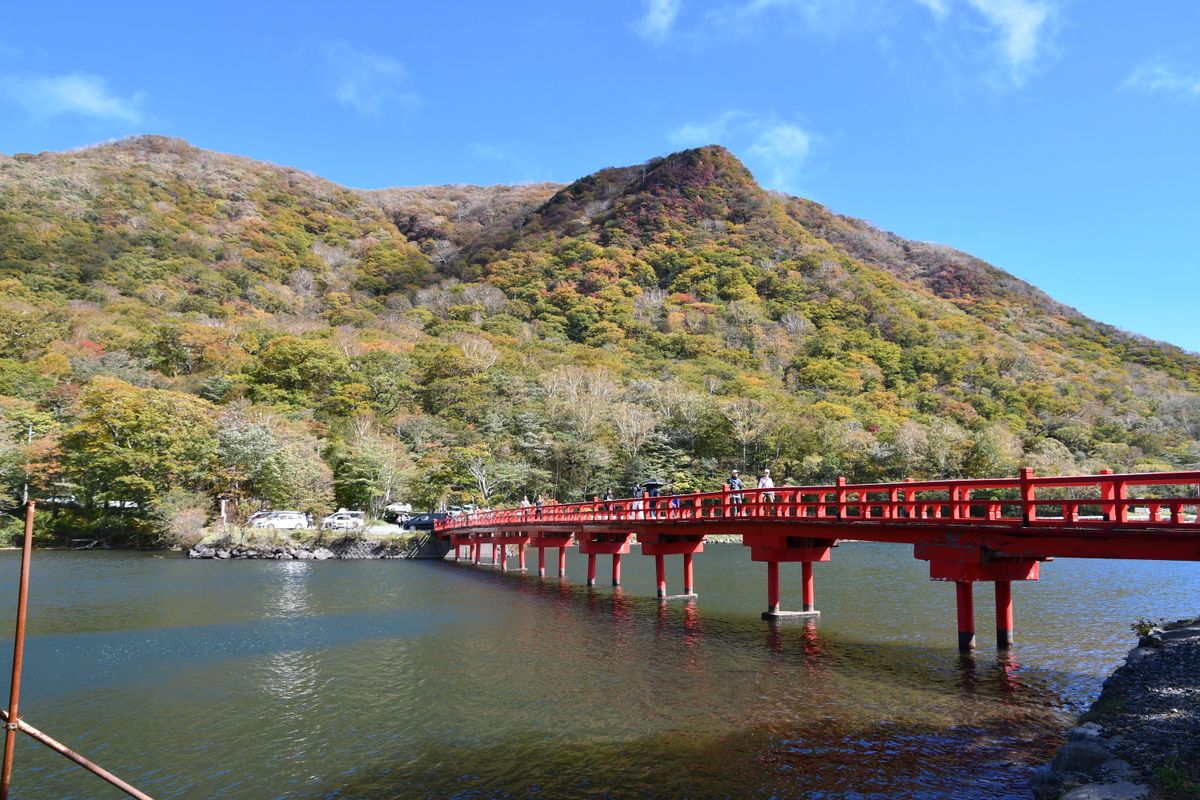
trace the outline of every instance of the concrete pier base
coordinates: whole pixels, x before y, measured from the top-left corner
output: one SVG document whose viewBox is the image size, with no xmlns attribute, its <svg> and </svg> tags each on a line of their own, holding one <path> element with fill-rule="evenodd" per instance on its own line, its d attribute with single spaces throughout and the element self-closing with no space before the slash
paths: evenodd
<svg viewBox="0 0 1200 800">
<path fill-rule="evenodd" d="M 821 612 L 816 610 L 802 611 L 786 611 L 779 610 L 775 611 L 768 611 L 762 612 L 761 617 L 764 620 L 810 619 L 815 619 L 821 617 Z"/>
</svg>

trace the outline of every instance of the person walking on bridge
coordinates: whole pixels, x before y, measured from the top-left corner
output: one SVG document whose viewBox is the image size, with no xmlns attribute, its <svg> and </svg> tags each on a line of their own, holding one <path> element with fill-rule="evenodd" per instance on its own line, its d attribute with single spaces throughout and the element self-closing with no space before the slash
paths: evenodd
<svg viewBox="0 0 1200 800">
<path fill-rule="evenodd" d="M 745 488 L 743 483 L 739 476 L 739 471 L 735 469 L 731 471 L 728 481 L 728 489 L 734 493 L 730 495 L 730 502 L 733 507 L 731 511 L 733 516 L 740 516 L 740 506 L 743 502 L 744 496 L 739 492 Z"/>
<path fill-rule="evenodd" d="M 760 492 L 759 497 L 759 502 L 763 509 L 762 513 L 769 513 L 775 501 L 775 493 L 771 492 Z M 764 468 L 758 482 L 758 489 L 773 489 L 775 485 L 770 472 L 770 468 Z"/>
</svg>

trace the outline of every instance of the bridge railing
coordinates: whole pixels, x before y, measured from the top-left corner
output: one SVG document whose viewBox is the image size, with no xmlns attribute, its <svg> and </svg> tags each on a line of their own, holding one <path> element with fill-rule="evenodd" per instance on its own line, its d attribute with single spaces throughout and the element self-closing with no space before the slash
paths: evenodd
<svg viewBox="0 0 1200 800">
<path fill-rule="evenodd" d="M 443 520 L 436 525 L 438 533 L 467 528 L 561 526 L 581 524 L 768 519 L 902 524 L 938 520 L 961 524 L 1051 527 L 1085 524 L 1091 527 L 1137 526 L 1166 528 L 1200 526 L 1200 471 L 1039 477 L 1026 468 L 1018 478 L 911 481 L 888 483 L 848 484 L 839 478 L 835 485 L 773 487 L 583 502 L 477 512 Z"/>
</svg>

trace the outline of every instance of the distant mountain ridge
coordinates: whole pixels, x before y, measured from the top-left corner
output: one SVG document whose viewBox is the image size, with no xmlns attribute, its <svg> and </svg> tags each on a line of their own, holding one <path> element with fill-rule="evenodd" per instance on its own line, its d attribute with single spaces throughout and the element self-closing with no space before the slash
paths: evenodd
<svg viewBox="0 0 1200 800">
<path fill-rule="evenodd" d="M 681 488 L 708 485 L 728 466 L 767 464 L 795 480 L 1007 473 L 1024 463 L 1045 471 L 1170 468 L 1200 463 L 1200 356 L 1087 318 L 1002 270 L 947 246 L 911 241 L 803 199 L 764 191 L 737 157 L 718 145 L 687 150 L 633 166 L 607 168 L 568 184 L 349 189 L 302 171 L 194 148 L 181 140 L 149 136 L 63 153 L 0 155 L 0 309 L 11 323 L 0 331 L 0 411 L 13 431 L 32 413 L 44 424 L 56 474 L 76 474 L 82 455 L 67 451 L 102 378 L 140 392 L 177 392 L 200 403 L 218 426 L 259 419 L 275 439 L 321 456 L 306 469 L 319 502 L 368 504 L 383 496 L 480 495 L 485 484 L 498 500 L 541 489 L 565 499 L 624 484 L 651 471 Z M 265 479 L 237 483 L 237 495 L 280 504 L 290 496 Z M 398 459 L 385 492 L 380 470 L 354 461 L 368 450 Z M 200 492 L 235 492 L 226 479 L 194 479 Z M 15 482 L 21 446 L 10 442 L 6 475 Z"/>
</svg>

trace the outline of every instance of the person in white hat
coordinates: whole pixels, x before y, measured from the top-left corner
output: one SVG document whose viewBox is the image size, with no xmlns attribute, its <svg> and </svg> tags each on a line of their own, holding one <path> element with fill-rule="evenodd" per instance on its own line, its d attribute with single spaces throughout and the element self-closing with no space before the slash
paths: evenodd
<svg viewBox="0 0 1200 800">
<path fill-rule="evenodd" d="M 775 487 L 769 468 L 764 468 L 758 482 L 758 489 L 771 489 Z M 775 493 L 771 492 L 760 492 L 759 500 L 762 505 L 774 504 L 775 500 Z"/>
</svg>

